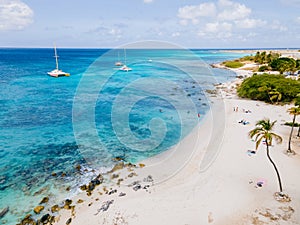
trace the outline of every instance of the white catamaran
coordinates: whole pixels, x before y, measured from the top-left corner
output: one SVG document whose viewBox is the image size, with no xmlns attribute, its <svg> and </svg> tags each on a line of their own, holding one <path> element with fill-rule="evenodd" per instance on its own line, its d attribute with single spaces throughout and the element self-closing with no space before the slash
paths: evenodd
<svg viewBox="0 0 300 225">
<path fill-rule="evenodd" d="M 126 64 L 126 51 L 124 48 L 124 63 L 122 67 L 120 68 L 119 69 L 119 70 L 129 72 L 127 71 L 132 71 L 132 68 L 128 67 Z"/>
<path fill-rule="evenodd" d="M 70 76 L 70 73 L 63 72 L 63 71 L 58 68 L 58 57 L 56 47 L 56 45 L 54 45 L 54 50 L 55 54 L 54 56 L 56 60 L 56 69 L 53 70 L 47 73 L 48 75 L 53 77 L 66 76 Z"/>
</svg>

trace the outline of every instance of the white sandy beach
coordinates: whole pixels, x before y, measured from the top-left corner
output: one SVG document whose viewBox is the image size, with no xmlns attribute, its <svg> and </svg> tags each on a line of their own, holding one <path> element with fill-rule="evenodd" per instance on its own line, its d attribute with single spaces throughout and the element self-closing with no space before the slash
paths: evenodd
<svg viewBox="0 0 300 225">
<path fill-rule="evenodd" d="M 118 177 L 97 187 L 91 196 L 87 196 L 84 191 L 73 199 L 75 209 L 72 216 L 70 210 L 63 209 L 59 213 L 57 224 L 66 224 L 67 219 L 72 218 L 71 225 L 122 224 L 136 225 L 171 224 L 177 225 L 230 224 L 300 224 L 300 181 L 299 177 L 300 165 L 300 150 L 299 139 L 293 139 L 293 149 L 298 154 L 290 157 L 283 152 L 287 149 L 287 144 L 290 128 L 281 124 L 287 121 L 291 121 L 291 116 L 286 112 L 290 105 L 278 106 L 237 98 L 233 90 L 236 80 L 228 84 L 224 84 L 217 97 L 211 98 L 213 111 L 204 118 L 200 125 L 177 146 L 170 150 L 160 155 L 142 162 L 146 166 L 142 168 L 126 168 L 114 172 Z M 275 200 L 273 194 L 279 190 L 277 178 L 274 170 L 267 158 L 265 149 L 262 145 L 256 154 L 248 154 L 247 150 L 255 150 L 255 144 L 248 136 L 248 132 L 254 128 L 256 121 L 266 117 L 277 121 L 275 132 L 283 137 L 283 143 L 279 145 L 275 144 L 271 148 L 271 155 L 279 169 L 282 179 L 284 193 L 290 196 L 291 202 L 279 202 Z M 136 191 L 127 185 L 135 181 L 140 181 L 141 188 Z M 250 123 L 246 125 L 238 123 L 242 118 Z M 109 190 L 116 190 L 118 191 L 105 194 L 104 186 Z M 101 210 L 107 201 L 111 201 L 107 209 Z M 224 120 L 224 128 L 215 126 Z M 115 184 L 120 177 L 124 179 L 120 185 Z M 221 109 L 223 104 L 217 101 L 224 102 L 225 115 Z M 257 186 L 257 181 L 263 181 L 262 187 Z M 127 177 L 131 172 L 135 172 L 132 177 Z M 150 178 L 145 180 L 149 174 L 153 179 L 153 183 Z M 246 113 L 242 110 L 251 110 L 251 113 Z M 242 75 L 246 71 L 236 71 Z M 233 107 L 238 107 L 238 112 L 234 111 Z M 81 198 L 83 203 L 75 203 Z M 118 195 L 126 192 L 125 196 Z M 210 156 L 209 151 L 213 152 Z"/>
</svg>

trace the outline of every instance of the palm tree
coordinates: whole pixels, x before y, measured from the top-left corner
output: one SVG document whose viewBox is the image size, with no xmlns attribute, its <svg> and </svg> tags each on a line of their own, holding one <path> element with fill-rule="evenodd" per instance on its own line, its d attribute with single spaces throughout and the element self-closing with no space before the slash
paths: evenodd
<svg viewBox="0 0 300 225">
<path fill-rule="evenodd" d="M 265 63 L 266 59 L 266 52 L 265 51 L 261 53 L 260 55 L 261 61 L 260 59 L 260 64 L 261 64 Z"/>
<path fill-rule="evenodd" d="M 270 120 L 268 119 L 263 119 L 265 120 L 261 120 L 256 123 L 256 127 L 252 130 L 249 133 L 250 138 L 253 138 L 255 135 L 256 148 L 257 150 L 262 141 L 265 141 L 266 146 L 267 156 L 269 160 L 273 166 L 276 172 L 279 184 L 280 194 L 282 193 L 282 185 L 280 175 L 278 170 L 274 162 L 271 158 L 270 155 L 269 148 L 272 144 L 273 138 L 278 143 L 282 143 L 282 138 L 278 135 L 272 132 L 273 127 L 276 122 L 277 121 L 270 122 Z"/>
<path fill-rule="evenodd" d="M 270 95 L 270 93 L 272 90 L 272 88 L 267 85 L 269 84 L 265 84 L 263 85 L 257 89 L 260 93 L 260 97 L 264 98 L 265 100 L 266 98 L 266 94 L 267 94 L 269 99 L 271 103 L 272 104 L 273 104 L 273 100 Z"/>
<path fill-rule="evenodd" d="M 299 106 L 297 107 L 292 107 L 288 109 L 289 114 L 292 115 L 293 115 L 293 119 L 292 123 L 291 130 L 289 138 L 288 147 L 287 153 L 289 153 L 296 154 L 294 153 L 296 152 L 292 151 L 291 146 L 291 141 L 294 127 L 297 114 L 298 115 L 300 115 L 300 108 Z"/>
<path fill-rule="evenodd" d="M 256 62 L 256 63 L 260 61 L 260 52 L 258 51 L 254 57 L 254 62 Z"/>
</svg>

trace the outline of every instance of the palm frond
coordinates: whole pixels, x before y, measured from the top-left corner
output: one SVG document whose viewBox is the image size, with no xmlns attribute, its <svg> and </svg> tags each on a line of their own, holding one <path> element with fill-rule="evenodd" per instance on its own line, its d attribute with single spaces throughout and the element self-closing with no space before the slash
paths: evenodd
<svg viewBox="0 0 300 225">
<path fill-rule="evenodd" d="M 272 145 L 273 137 L 271 134 L 272 133 L 268 133 L 266 138 L 266 142 L 267 141 L 269 146 L 271 146 Z"/>
<path fill-rule="evenodd" d="M 270 131 L 272 129 L 277 121 L 276 119 L 275 121 L 271 122 L 270 125 Z"/>
<path fill-rule="evenodd" d="M 256 141 L 262 136 L 264 136 L 264 133 L 262 132 L 260 132 L 256 134 L 256 136 L 254 140 Z"/>
<path fill-rule="evenodd" d="M 300 107 L 292 107 L 287 110 L 290 115 L 297 115 L 295 116 L 300 115 Z"/>
<path fill-rule="evenodd" d="M 272 132 L 271 132 L 274 126 L 277 121 L 276 120 L 272 122 L 271 123 L 270 119 L 262 119 L 264 120 L 260 120 L 256 123 L 256 127 L 253 130 L 249 131 L 249 135 L 251 138 L 255 137 L 256 147 L 257 150 L 259 146 L 260 145 L 262 140 L 265 139 L 265 140 L 270 147 L 274 138 L 277 143 L 281 143 L 282 142 L 282 138 L 278 135 Z"/>
<path fill-rule="evenodd" d="M 262 132 L 262 129 L 259 127 L 257 127 L 255 128 L 249 132 L 250 139 L 251 138 L 252 138 L 256 135 Z"/>
<path fill-rule="evenodd" d="M 256 142 L 256 148 L 257 150 L 261 142 L 264 138 L 264 136 L 260 136 L 258 140 Z"/>
<path fill-rule="evenodd" d="M 282 143 L 283 140 L 282 137 L 272 132 L 271 131 L 270 135 L 273 136 L 277 144 L 278 142 L 278 144 Z"/>
<path fill-rule="evenodd" d="M 258 122 L 257 120 L 256 126 L 259 126 L 264 127 L 267 122 L 266 120 L 259 120 Z"/>
</svg>

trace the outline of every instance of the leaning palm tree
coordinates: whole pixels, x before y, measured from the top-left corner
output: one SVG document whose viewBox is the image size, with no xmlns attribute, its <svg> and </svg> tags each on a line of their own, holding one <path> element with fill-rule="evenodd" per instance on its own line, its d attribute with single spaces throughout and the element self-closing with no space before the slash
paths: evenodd
<svg viewBox="0 0 300 225">
<path fill-rule="evenodd" d="M 294 127 L 297 114 L 298 115 L 300 115 L 300 108 L 299 106 L 297 107 L 292 107 L 288 109 L 289 114 L 292 115 L 293 115 L 293 119 L 291 127 L 291 130 L 289 138 L 288 147 L 287 153 L 291 154 L 295 154 L 295 153 L 291 148 L 291 141 Z"/>
<path fill-rule="evenodd" d="M 255 135 L 256 148 L 257 150 L 262 141 L 265 141 L 266 146 L 267 156 L 269 160 L 273 166 L 276 172 L 279 184 L 280 194 L 282 194 L 282 185 L 280 175 L 278 170 L 274 162 L 271 158 L 270 155 L 269 148 L 272 144 L 273 138 L 278 143 L 282 143 L 282 138 L 278 135 L 272 132 L 273 127 L 276 122 L 277 121 L 270 122 L 270 120 L 268 119 L 263 119 L 265 120 L 261 120 L 256 123 L 256 127 L 252 130 L 249 133 L 250 138 L 253 138 Z"/>
</svg>

